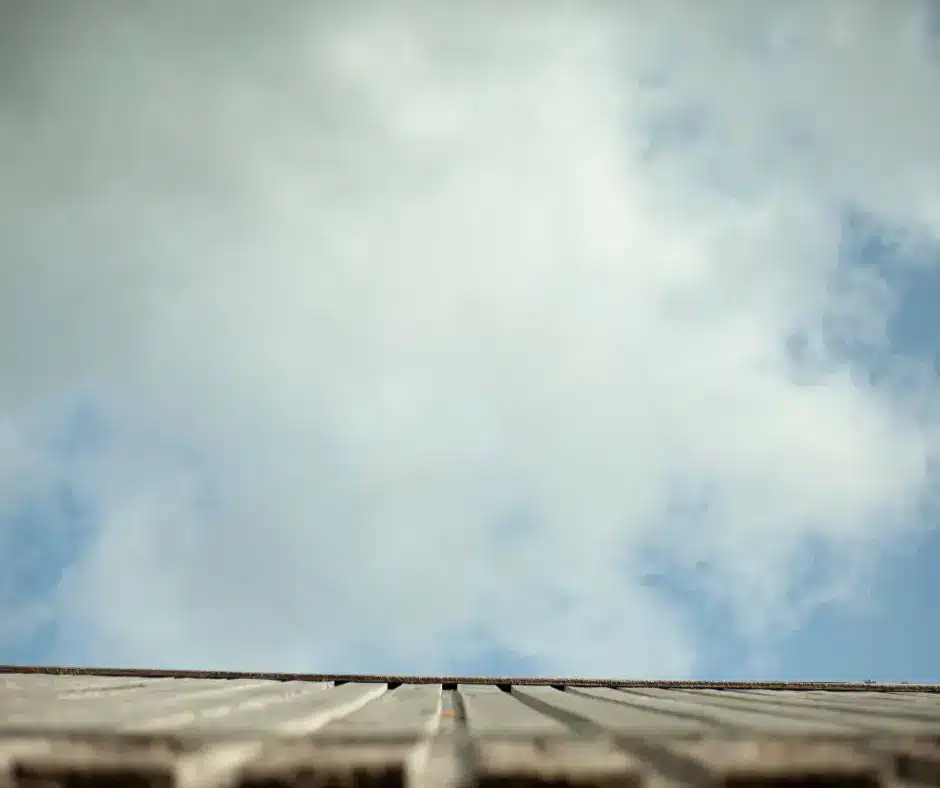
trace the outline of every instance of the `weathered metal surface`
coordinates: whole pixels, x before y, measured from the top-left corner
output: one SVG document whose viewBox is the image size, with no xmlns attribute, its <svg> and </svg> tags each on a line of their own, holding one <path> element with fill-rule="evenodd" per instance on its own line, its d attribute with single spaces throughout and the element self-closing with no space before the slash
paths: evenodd
<svg viewBox="0 0 940 788">
<path fill-rule="evenodd" d="M 520 733 L 526 733 L 532 735 L 565 733 L 567 729 L 563 722 L 525 704 L 519 699 L 518 694 L 507 693 L 494 686 L 459 686 L 458 692 L 463 708 L 466 726 L 472 735 L 494 735 Z"/>
<path fill-rule="evenodd" d="M 571 695 L 596 698 L 629 709 L 639 708 L 696 721 L 699 729 L 705 732 L 717 730 L 753 732 L 763 734 L 849 734 L 857 731 L 847 722 L 822 715 L 784 715 L 770 702 L 745 708 L 706 702 L 697 702 L 670 690 L 650 690 L 646 693 L 606 688 L 577 688 L 571 690 Z"/>
<path fill-rule="evenodd" d="M 626 786 L 637 788 L 643 785 L 645 768 L 641 761 L 625 752 L 608 739 L 537 739 L 530 741 L 482 741 L 475 748 L 474 770 L 479 784 L 492 787 L 503 786 L 518 788 L 527 785 L 575 785 L 587 788 L 595 786 Z"/>
<path fill-rule="evenodd" d="M 432 788 L 571 786 L 628 786 L 656 788 L 699 785 L 749 786 L 811 783 L 858 788 L 940 784 L 940 687 L 861 685 L 851 689 L 821 685 L 718 689 L 716 684 L 571 680 L 404 680 L 378 681 L 376 676 L 333 677 L 236 675 L 229 679 L 189 673 L 176 678 L 125 673 L 119 676 L 82 675 L 77 671 L 42 673 L 0 673 L 0 788 L 112 788 L 154 786 L 165 788 L 352 788 L 356 786 Z"/>
<path fill-rule="evenodd" d="M 690 758 L 695 767 L 702 770 L 706 776 L 706 781 L 731 786 L 749 786 L 759 782 L 787 781 L 797 783 L 864 788 L 874 788 L 882 782 L 883 768 L 877 757 L 859 752 L 849 744 L 843 742 L 766 740 L 745 740 L 732 742 L 708 741 L 674 745 L 677 754 Z"/>
<path fill-rule="evenodd" d="M 386 684 L 350 684 L 329 687 L 301 682 L 291 682 L 291 690 L 284 689 L 285 685 L 272 682 L 263 692 L 246 700 L 236 696 L 225 704 L 198 702 L 190 707 L 159 716 L 151 720 L 142 719 L 125 729 L 137 731 L 157 731 L 226 732 L 251 736 L 266 733 L 284 734 L 289 733 L 301 734 L 310 733 L 361 708 L 387 691 Z"/>
<path fill-rule="evenodd" d="M 333 737 L 391 736 L 420 738 L 436 729 L 441 719 L 443 696 L 441 685 L 403 685 L 386 692 L 357 710 L 339 717 L 332 721 L 321 729 L 323 734 Z"/>
<path fill-rule="evenodd" d="M 773 696 L 751 700 L 742 700 L 732 693 L 723 693 L 691 695 L 682 691 L 625 689 L 605 691 L 640 698 L 647 698 L 663 704 L 677 703 L 695 705 L 704 713 L 716 719 L 746 730 L 780 733 L 790 732 L 799 733 L 851 732 L 928 734 L 937 728 L 937 722 L 925 717 L 910 714 L 905 707 L 899 706 L 889 710 L 847 706 L 840 709 L 834 709 L 823 705 L 786 703 Z M 598 692 L 602 690 L 583 690 L 587 692 Z"/>
<path fill-rule="evenodd" d="M 710 728 L 717 731 L 719 726 L 713 721 L 671 710 L 646 706 L 611 703 L 572 691 L 565 692 L 549 687 L 513 687 L 512 694 L 544 715 L 559 719 L 575 731 L 592 732 L 601 729 L 621 733 L 630 733 L 647 736 L 661 736 L 691 734 L 707 734 Z"/>
</svg>

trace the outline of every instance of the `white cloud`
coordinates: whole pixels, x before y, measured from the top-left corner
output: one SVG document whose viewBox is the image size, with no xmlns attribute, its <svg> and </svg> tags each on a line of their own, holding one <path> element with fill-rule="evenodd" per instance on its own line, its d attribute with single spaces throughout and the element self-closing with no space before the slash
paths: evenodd
<svg viewBox="0 0 940 788">
<path fill-rule="evenodd" d="M 680 676 L 693 672 L 698 645 L 681 608 L 641 582 L 637 557 L 655 551 L 679 565 L 708 565 L 706 588 L 758 644 L 806 608 L 793 598 L 803 550 L 825 543 L 843 558 L 816 600 L 847 594 L 879 551 L 917 530 L 912 511 L 929 491 L 927 461 L 936 448 L 936 420 L 885 384 L 868 384 L 840 361 L 833 337 L 870 342 L 889 370 L 907 370 L 883 342 L 893 296 L 886 282 L 839 263 L 840 209 L 856 205 L 929 236 L 939 232 L 940 76 L 918 21 L 927 4 L 728 2 L 705 6 L 675 2 L 632 6 L 455 4 L 346 4 L 341 12 L 307 4 L 82 4 L 54 19 L 18 9 L 2 43 L 16 70 L 2 69 L 0 225 L 0 335 L 17 338 L 0 349 L 0 418 L 15 441 L 27 414 L 91 385 L 112 423 L 112 439 L 68 472 L 96 519 L 95 538 L 66 574 L 57 597 L 66 653 L 78 661 L 255 668 L 437 671 L 491 641 L 534 657 L 543 672 Z M 681 116 L 701 120 L 702 133 L 650 149 L 650 132 Z M 9 453 L 0 462 L 5 487 L 26 484 L 57 462 L 51 454 L 19 476 Z M 785 344 L 797 333 L 808 337 L 808 358 L 796 365 Z M 921 377 L 914 394 L 929 402 L 935 381 Z M 688 517 L 675 507 L 692 495 Z"/>
</svg>

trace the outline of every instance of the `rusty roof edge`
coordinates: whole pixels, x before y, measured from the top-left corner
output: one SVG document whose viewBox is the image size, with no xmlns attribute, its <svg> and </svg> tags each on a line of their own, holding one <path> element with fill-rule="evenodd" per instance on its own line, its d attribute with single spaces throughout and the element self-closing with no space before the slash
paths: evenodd
<svg viewBox="0 0 940 788">
<path fill-rule="evenodd" d="M 675 680 L 570 677 L 503 677 L 481 676 L 417 676 L 386 674 L 328 674 L 202 670 L 176 670 L 164 669 L 18 665 L 0 665 L 0 674 L 74 675 L 112 677 L 229 679 L 249 679 L 283 681 L 321 681 L 369 683 L 422 684 L 533 685 L 592 686 L 606 687 L 682 689 L 756 689 L 897 692 L 927 692 L 940 693 L 940 684 L 861 682 L 743 681 Z"/>
</svg>

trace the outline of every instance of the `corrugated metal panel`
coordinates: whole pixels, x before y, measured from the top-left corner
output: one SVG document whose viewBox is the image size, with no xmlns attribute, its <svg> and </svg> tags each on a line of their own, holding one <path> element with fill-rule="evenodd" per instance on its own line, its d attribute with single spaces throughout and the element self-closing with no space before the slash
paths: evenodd
<svg viewBox="0 0 940 788">
<path fill-rule="evenodd" d="M 644 786 L 813 782 L 850 786 L 940 784 L 940 686 L 654 682 L 578 679 L 501 679 L 469 677 L 331 676 L 14 668 L 0 668 L 0 784 L 20 788 L 132 784 L 212 788 L 336 785 L 469 786 L 575 784 Z"/>
</svg>

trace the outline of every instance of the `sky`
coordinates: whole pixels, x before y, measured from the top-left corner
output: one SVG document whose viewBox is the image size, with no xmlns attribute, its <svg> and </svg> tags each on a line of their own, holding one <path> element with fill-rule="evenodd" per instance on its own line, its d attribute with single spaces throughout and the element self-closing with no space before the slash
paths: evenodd
<svg viewBox="0 0 940 788">
<path fill-rule="evenodd" d="M 0 663 L 321 672 L 940 682 L 940 478 L 940 5 L 926 0 L 533 2 L 155 0 L 0 3 Z"/>
</svg>

